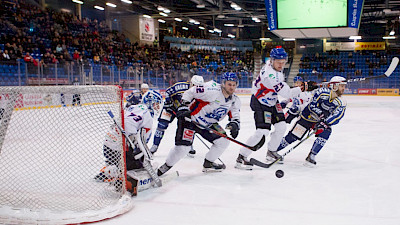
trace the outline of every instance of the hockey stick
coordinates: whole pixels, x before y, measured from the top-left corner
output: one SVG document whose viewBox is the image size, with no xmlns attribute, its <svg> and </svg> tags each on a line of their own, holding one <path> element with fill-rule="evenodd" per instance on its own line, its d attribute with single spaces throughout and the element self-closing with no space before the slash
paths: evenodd
<svg viewBox="0 0 400 225">
<path fill-rule="evenodd" d="M 250 159 L 250 163 L 251 163 L 257 166 L 265 168 L 269 168 L 270 167 L 279 161 L 285 156 L 295 149 L 296 148 L 310 137 L 315 134 L 315 131 L 314 131 L 310 133 L 309 132 L 308 136 L 303 139 L 298 143 L 287 151 L 279 158 L 270 163 L 264 163 L 256 159 L 252 158 Z"/>
<path fill-rule="evenodd" d="M 141 141 L 138 141 L 139 148 L 143 153 L 145 155 L 143 163 L 143 166 L 145 169 L 153 179 L 155 183 L 158 187 L 161 187 L 162 186 L 162 182 L 158 176 L 154 169 L 151 165 L 149 161 L 150 161 L 149 155 L 146 151 Z M 114 123 L 121 132 L 125 137 L 128 141 L 132 148 L 135 146 L 132 141 L 126 133 L 124 129 L 118 124 L 114 117 L 113 113 L 110 111 L 108 111 L 109 116 L 113 119 Z M 138 135 L 138 139 L 142 137 Z M 151 157 L 151 152 L 150 155 Z"/>
<path fill-rule="evenodd" d="M 234 139 L 229 137 L 225 134 L 219 132 L 215 130 L 205 126 L 197 122 L 192 120 L 189 118 L 185 117 L 186 122 L 190 122 L 200 127 L 220 136 L 229 140 L 237 144 L 247 148 L 253 151 L 256 151 L 262 147 L 265 142 L 265 136 L 263 136 L 261 140 L 256 145 L 252 146 L 247 145 Z"/>
<path fill-rule="evenodd" d="M 399 58 L 394 56 L 388 68 L 384 74 L 379 75 L 375 76 L 358 78 L 348 79 L 346 81 L 347 83 L 358 82 L 372 79 L 389 77 L 394 71 L 398 65 L 399 63 Z M 322 83 L 316 85 L 322 86 L 327 84 L 330 82 L 324 82 Z"/>
<path fill-rule="evenodd" d="M 210 150 L 210 148 L 200 137 L 199 138 L 197 134 L 195 134 L 195 138 L 196 136 L 198 140 L 199 139 L 204 145 L 204 147 L 205 145 L 207 149 Z M 224 166 L 226 169 L 226 166 L 223 161 L 219 158 L 218 159 Z"/>
</svg>

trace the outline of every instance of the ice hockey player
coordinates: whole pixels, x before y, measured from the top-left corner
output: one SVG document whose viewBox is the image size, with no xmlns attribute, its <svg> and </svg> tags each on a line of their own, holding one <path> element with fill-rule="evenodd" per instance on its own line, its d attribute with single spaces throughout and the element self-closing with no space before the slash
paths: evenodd
<svg viewBox="0 0 400 225">
<path fill-rule="evenodd" d="M 236 74 L 227 72 L 222 75 L 221 84 L 211 81 L 207 82 L 202 86 L 195 86 L 184 92 L 182 96 L 181 103 L 177 110 L 178 125 L 175 140 L 175 145 L 170 151 L 165 162 L 158 170 L 159 176 L 165 173 L 189 152 L 195 133 L 199 133 L 203 138 L 212 143 L 209 151 L 206 155 L 203 165 L 203 172 L 223 171 L 226 165 L 213 162 L 220 157 L 229 144 L 229 140 L 210 132 L 196 125 L 184 118 L 188 118 L 204 126 L 223 132 L 223 128 L 218 123 L 230 112 L 230 121 L 227 125 L 230 129 L 230 133 L 233 138 L 237 138 L 240 127 L 240 117 L 239 113 L 241 104 L 240 100 L 234 93 L 238 84 L 238 78 Z"/>
<path fill-rule="evenodd" d="M 134 147 L 129 145 L 129 149 L 126 153 L 126 164 L 127 170 L 133 170 L 142 169 L 143 167 L 142 163 L 144 158 L 142 150 L 138 146 L 138 142 L 141 142 L 145 146 L 150 138 L 154 114 L 161 109 L 162 99 L 161 94 L 151 89 L 150 91 L 146 92 L 141 101 L 135 97 L 129 99 L 130 106 L 124 109 L 124 123 L 125 131 L 135 145 Z M 122 172 L 120 167 L 121 163 L 121 154 L 120 145 L 118 141 L 120 139 L 121 133 L 115 125 L 113 125 L 106 135 L 103 148 L 103 154 L 106 160 L 106 165 L 95 178 L 98 181 L 109 182 L 114 184 L 118 188 L 122 185 L 121 180 Z M 135 182 L 136 178 L 128 177 L 128 190 L 135 195 Z M 140 138 L 143 134 L 144 139 Z"/>
<path fill-rule="evenodd" d="M 330 136 L 332 131 L 331 126 L 338 124 L 343 117 L 346 109 L 346 102 L 341 97 L 344 92 L 346 84 L 346 78 L 339 76 L 333 76 L 328 83 L 328 88 L 318 88 L 311 101 L 304 109 L 301 113 L 300 119 L 296 123 L 289 133 L 283 138 L 277 150 L 280 151 L 290 144 L 297 140 L 301 140 L 307 132 L 314 128 L 316 132 L 315 133 L 316 138 L 310 152 L 307 157 L 304 165 L 308 166 L 312 166 L 316 165 L 315 157 L 323 147 Z M 278 158 L 281 156 L 276 152 L 273 153 Z"/>
<path fill-rule="evenodd" d="M 313 90 L 317 89 L 318 87 L 314 81 L 310 81 L 304 82 L 302 77 L 298 76 L 297 76 L 293 78 L 294 82 L 294 87 L 299 87 L 303 90 L 302 91 L 299 95 L 295 97 L 285 101 L 282 101 L 281 104 L 282 108 L 286 108 L 286 106 L 289 102 L 293 102 L 292 103 L 285 114 L 285 119 L 288 124 L 290 124 L 294 118 L 298 118 L 300 114 L 300 113 L 308 104 L 312 98 L 313 94 Z"/>
<path fill-rule="evenodd" d="M 275 129 L 271 134 L 270 140 L 268 144 L 268 149 L 276 149 L 286 130 L 286 124 L 283 110 L 278 100 L 278 95 L 286 99 L 292 98 L 298 95 L 301 91 L 300 87 L 291 88 L 285 83 L 284 78 L 283 70 L 288 58 L 287 54 L 283 48 L 273 48 L 270 53 L 270 60 L 268 60 L 261 70 L 257 78 L 253 83 L 252 90 L 252 94 L 250 104 L 252 111 L 254 111 L 254 117 L 256 129 L 255 133 L 248 139 L 247 144 L 252 146 L 258 143 L 264 136 L 267 137 L 270 132 L 272 124 Z M 253 165 L 246 158 L 253 152 L 246 148 L 241 148 L 237 158 L 235 168 L 247 170 L 251 170 Z M 268 150 L 267 155 L 270 155 L 272 152 Z"/>
<path fill-rule="evenodd" d="M 149 85 L 145 83 L 142 83 L 141 86 L 141 96 L 144 96 L 147 91 L 149 91 Z"/>
<path fill-rule="evenodd" d="M 171 86 L 166 89 L 165 95 L 165 99 L 164 103 L 163 108 L 158 119 L 158 125 L 154 135 L 153 141 L 153 145 L 150 150 L 153 154 L 156 152 L 165 132 L 169 125 L 175 118 L 176 113 L 182 97 L 182 94 L 192 86 L 203 85 L 204 81 L 203 77 L 198 75 L 194 75 L 191 79 L 190 83 L 185 81 L 186 82 L 178 82 Z M 192 146 L 190 152 L 189 150 L 188 156 L 193 157 L 196 152 L 195 151 Z"/>
</svg>

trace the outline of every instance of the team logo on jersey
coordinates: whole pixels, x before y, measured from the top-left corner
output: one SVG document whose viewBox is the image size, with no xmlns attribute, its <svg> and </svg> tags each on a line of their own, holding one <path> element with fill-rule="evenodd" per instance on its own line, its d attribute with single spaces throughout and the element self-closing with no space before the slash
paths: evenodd
<svg viewBox="0 0 400 225">
<path fill-rule="evenodd" d="M 269 76 L 267 77 L 274 79 L 276 78 L 274 74 L 269 74 Z"/>
<path fill-rule="evenodd" d="M 209 113 L 205 114 L 205 117 L 217 120 L 218 121 L 224 116 L 225 116 L 228 110 L 225 108 L 218 108 L 211 113 Z"/>
<path fill-rule="evenodd" d="M 194 132 L 195 134 L 194 130 L 189 130 L 191 129 L 184 128 L 182 140 L 186 141 L 190 141 L 190 142 L 192 141 L 194 137 Z"/>
</svg>

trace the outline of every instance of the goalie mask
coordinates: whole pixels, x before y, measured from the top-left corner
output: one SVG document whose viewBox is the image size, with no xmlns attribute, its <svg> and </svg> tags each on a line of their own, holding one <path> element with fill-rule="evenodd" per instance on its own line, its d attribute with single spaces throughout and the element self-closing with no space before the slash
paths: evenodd
<svg viewBox="0 0 400 225">
<path fill-rule="evenodd" d="M 142 104 L 146 105 L 148 108 L 150 112 L 152 117 L 154 117 L 154 114 L 158 113 L 160 111 L 163 98 L 161 94 L 158 92 L 154 90 L 148 90 L 144 95 L 142 99 Z"/>
</svg>

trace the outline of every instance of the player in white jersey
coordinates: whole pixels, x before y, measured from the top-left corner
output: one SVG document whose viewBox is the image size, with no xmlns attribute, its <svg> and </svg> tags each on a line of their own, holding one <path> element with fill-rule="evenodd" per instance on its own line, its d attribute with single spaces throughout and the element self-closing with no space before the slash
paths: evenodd
<svg viewBox="0 0 400 225">
<path fill-rule="evenodd" d="M 145 132 L 140 135 L 143 135 L 146 143 L 150 139 L 155 111 L 161 110 L 162 98 L 161 94 L 153 90 L 151 90 L 146 92 L 141 101 L 141 103 L 137 97 L 131 97 L 129 100 L 130 106 L 124 109 L 124 125 L 126 133 L 132 141 L 132 142 L 136 144 L 140 142 L 144 145 L 146 145 L 141 138 L 138 138 L 138 132 Z M 119 164 L 121 157 L 119 138 L 118 137 L 122 135 L 116 125 L 112 125 L 111 129 L 107 132 L 103 148 L 103 153 L 106 160 L 106 165 L 95 178 L 97 181 L 110 182 L 121 182 L 119 178 L 122 172 Z M 126 153 L 126 164 L 127 170 L 143 169 L 143 159 L 144 159 L 142 151 L 136 146 L 129 146 L 129 150 Z M 130 184 L 131 189 L 128 191 L 134 192 L 133 188 L 135 185 Z"/>
<path fill-rule="evenodd" d="M 286 126 L 285 117 L 281 106 L 278 100 L 278 95 L 287 99 L 297 96 L 301 91 L 301 87 L 290 88 L 285 82 L 283 71 L 288 56 L 283 48 L 275 48 L 271 50 L 270 58 L 262 68 L 259 75 L 255 81 L 253 82 L 250 106 L 254 113 L 254 117 L 256 129 L 255 133 L 248 139 L 247 144 L 248 145 L 252 146 L 258 143 L 263 137 L 269 135 L 272 125 L 274 125 L 275 131 L 270 134 L 271 136 L 270 140 L 268 144 L 268 149 L 276 149 L 278 146 L 286 130 Z M 249 170 L 251 170 L 253 165 L 246 158 L 253 152 L 246 148 L 241 148 L 237 159 L 235 168 Z M 270 154 L 271 150 L 266 153 Z"/>
<path fill-rule="evenodd" d="M 171 149 L 165 162 L 158 170 L 159 177 L 166 172 L 188 153 L 192 144 L 195 133 L 199 133 L 206 140 L 213 143 L 205 157 L 203 165 L 203 172 L 214 171 L 222 171 L 226 165 L 213 162 L 220 157 L 229 144 L 229 140 L 206 130 L 187 121 L 188 118 L 204 126 L 223 132 L 223 128 L 218 123 L 229 113 L 230 121 L 227 126 L 230 128 L 230 133 L 233 138 L 237 137 L 240 127 L 240 115 L 239 113 L 241 104 L 240 100 L 234 93 L 238 84 L 238 79 L 236 73 L 226 73 L 222 75 L 222 85 L 212 81 L 207 82 L 200 86 L 194 86 L 183 93 L 181 103 L 177 110 L 178 126 L 175 138 L 175 146 Z"/>
</svg>

